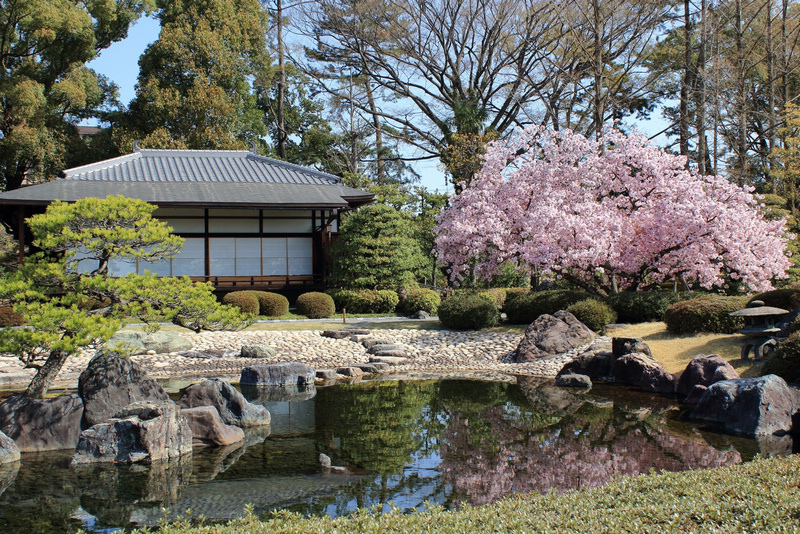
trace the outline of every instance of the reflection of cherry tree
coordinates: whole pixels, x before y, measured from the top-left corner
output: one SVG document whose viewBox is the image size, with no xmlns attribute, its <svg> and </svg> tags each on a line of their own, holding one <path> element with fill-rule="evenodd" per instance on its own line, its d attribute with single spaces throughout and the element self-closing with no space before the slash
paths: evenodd
<svg viewBox="0 0 800 534">
<path fill-rule="evenodd" d="M 741 462 L 741 456 L 737 451 L 721 452 L 712 447 L 700 436 L 683 436 L 671 433 L 663 416 L 651 416 L 647 421 L 627 420 L 615 412 L 608 418 L 586 413 L 586 406 L 573 416 L 566 417 L 558 424 L 542 429 L 528 426 L 500 405 L 480 413 L 481 429 L 476 436 L 474 417 L 454 416 L 441 442 L 442 463 L 441 468 L 443 479 L 470 503 L 476 505 L 492 502 L 512 492 L 545 492 L 551 489 L 562 491 L 603 485 L 616 476 L 631 475 L 647 472 L 651 469 L 675 471 L 723 466 Z"/>
</svg>

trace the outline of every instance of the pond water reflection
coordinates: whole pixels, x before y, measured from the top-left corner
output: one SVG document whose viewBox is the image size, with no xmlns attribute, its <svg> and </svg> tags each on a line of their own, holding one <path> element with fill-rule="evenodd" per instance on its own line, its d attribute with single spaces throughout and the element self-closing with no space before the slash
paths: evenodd
<svg viewBox="0 0 800 534">
<path fill-rule="evenodd" d="M 79 528 L 100 530 L 135 525 L 154 525 L 163 518 L 173 519 L 189 510 L 210 520 L 223 520 L 241 515 L 244 505 L 250 503 L 259 514 L 281 507 L 307 514 L 345 515 L 363 507 L 415 509 L 430 501 L 451 508 L 461 503 L 486 504 L 513 492 L 565 490 L 602 485 L 614 477 L 664 469 L 673 471 L 728 465 L 748 460 L 756 454 L 791 454 L 792 438 L 758 441 L 717 434 L 680 420 L 680 406 L 668 398 L 631 392 L 621 388 L 597 388 L 583 395 L 520 378 L 517 384 L 451 380 L 435 381 L 375 381 L 303 391 L 290 402 L 266 390 L 244 389 L 245 396 L 268 407 L 274 416 L 271 428 L 250 430 L 244 443 L 221 449 L 199 449 L 180 460 L 149 466 L 94 466 L 69 468 L 71 453 L 25 455 L 21 464 L 0 472 L 0 532 L 73 532 Z M 318 460 L 320 452 L 330 456 L 334 465 L 347 467 L 347 474 L 323 473 Z"/>
</svg>

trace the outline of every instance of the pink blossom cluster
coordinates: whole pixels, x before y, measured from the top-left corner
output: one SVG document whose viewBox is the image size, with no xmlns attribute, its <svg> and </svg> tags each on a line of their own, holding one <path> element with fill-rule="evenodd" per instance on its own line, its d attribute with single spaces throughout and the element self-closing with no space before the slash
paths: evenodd
<svg viewBox="0 0 800 534">
<path fill-rule="evenodd" d="M 682 276 L 706 288 L 724 285 L 728 279 L 739 281 L 749 290 L 762 291 L 771 288 L 771 279 L 783 277 L 790 264 L 786 251 L 787 238 L 785 221 L 765 221 L 751 188 L 735 185 L 722 176 L 704 176 L 685 168 L 686 160 L 652 145 L 640 134 L 627 135 L 615 129 L 606 131 L 599 140 L 591 140 L 569 130 L 554 132 L 533 126 L 518 130 L 510 140 L 489 144 L 482 170 L 438 219 L 436 245 L 439 262 L 451 268 L 451 280 L 457 285 L 472 264 L 480 277 L 489 278 L 505 263 L 580 280 L 588 287 L 602 288 L 613 276 L 622 287 L 638 288 Z"/>
</svg>

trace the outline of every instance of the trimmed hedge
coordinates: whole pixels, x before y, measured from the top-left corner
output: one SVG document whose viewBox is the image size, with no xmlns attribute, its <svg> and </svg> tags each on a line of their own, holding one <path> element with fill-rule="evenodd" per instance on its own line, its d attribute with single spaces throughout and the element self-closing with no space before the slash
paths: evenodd
<svg viewBox="0 0 800 534">
<path fill-rule="evenodd" d="M 541 314 L 553 314 L 557 311 L 566 309 L 571 305 L 588 298 L 594 298 L 588 292 L 576 290 L 549 290 L 545 291 L 532 292 L 507 301 L 505 308 L 509 324 L 529 324 L 535 321 Z"/>
<path fill-rule="evenodd" d="M 477 295 L 486 298 L 490 300 L 494 303 L 498 310 L 502 310 L 504 305 L 507 298 L 507 294 L 505 289 L 499 288 L 493 288 L 491 289 L 481 290 L 477 292 Z"/>
<path fill-rule="evenodd" d="M 744 327 L 744 320 L 739 317 L 731 317 L 729 313 L 746 307 L 749 297 L 745 296 L 723 296 L 711 295 L 680 302 L 673 305 L 665 311 L 664 318 L 668 332 L 672 334 L 709 333 L 733 333 Z"/>
<path fill-rule="evenodd" d="M 531 293 L 531 289 L 526 287 L 514 287 L 505 289 L 506 297 L 504 304 L 504 309 L 506 305 L 507 306 L 509 302 L 521 296 L 526 295 Z"/>
<path fill-rule="evenodd" d="M 297 313 L 305 316 L 309 318 L 326 318 L 335 315 L 335 307 L 334 302 L 330 295 L 319 292 L 309 292 L 300 295 L 296 302 Z"/>
<path fill-rule="evenodd" d="M 476 295 L 456 294 L 446 299 L 439 308 L 438 315 L 440 322 L 446 327 L 460 330 L 477 329 L 495 326 L 499 320 L 499 312 L 496 306 L 487 298 Z"/>
<path fill-rule="evenodd" d="M 360 290 L 332 289 L 325 292 L 333 298 L 336 310 L 346 309 L 348 313 L 390 313 L 394 312 L 399 302 L 399 298 L 396 292 L 392 290 Z"/>
<path fill-rule="evenodd" d="M 221 299 L 224 304 L 235 306 L 239 308 L 244 313 L 257 315 L 259 312 L 259 301 L 253 291 L 237 291 L 228 293 Z"/>
<path fill-rule="evenodd" d="M 774 374 L 779 376 L 788 382 L 796 382 L 800 381 L 800 333 L 794 332 L 787 338 L 781 342 L 774 354 L 765 361 L 761 370 L 761 377 L 770 374 Z"/>
<path fill-rule="evenodd" d="M 747 303 L 757 300 L 762 300 L 766 306 L 781 308 L 792 311 L 800 307 L 800 288 L 785 288 L 773 290 L 755 295 Z"/>
<path fill-rule="evenodd" d="M 618 321 L 624 323 L 638 323 L 658 321 L 662 321 L 664 314 L 669 307 L 679 302 L 691 299 L 694 295 L 687 292 L 645 291 L 628 291 L 609 296 L 606 301 L 617 313 Z"/>
<path fill-rule="evenodd" d="M 617 313 L 606 303 L 596 299 L 588 298 L 577 302 L 569 306 L 566 310 L 573 315 L 591 330 L 598 332 L 602 330 L 605 325 L 613 323 L 617 320 Z"/>
<path fill-rule="evenodd" d="M 407 316 L 418 311 L 424 311 L 432 315 L 437 315 L 439 307 L 441 304 L 441 298 L 437 292 L 429 289 L 418 288 L 416 289 L 408 289 L 406 299 L 400 304 L 399 311 Z"/>
<path fill-rule="evenodd" d="M 284 296 L 273 292 L 257 291 L 253 292 L 259 303 L 259 315 L 270 317 L 279 317 L 288 314 L 289 310 L 289 300 Z"/>
</svg>

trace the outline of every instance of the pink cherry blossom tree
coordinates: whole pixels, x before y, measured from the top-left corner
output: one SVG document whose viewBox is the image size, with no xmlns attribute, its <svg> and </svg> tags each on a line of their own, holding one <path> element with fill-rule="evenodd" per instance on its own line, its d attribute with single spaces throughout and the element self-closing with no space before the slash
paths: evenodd
<svg viewBox="0 0 800 534">
<path fill-rule="evenodd" d="M 705 288 L 726 285 L 730 280 L 739 281 L 744 289 L 759 291 L 770 289 L 772 279 L 783 277 L 790 264 L 786 253 L 787 235 L 784 221 L 765 221 L 751 189 L 736 186 L 721 176 L 704 176 L 685 168 L 685 157 L 672 155 L 650 144 L 643 135 L 610 130 L 594 141 L 568 130 L 556 132 L 533 126 L 518 130 L 510 140 L 489 144 L 481 172 L 463 192 L 452 199 L 451 206 L 440 216 L 435 247 L 440 262 L 449 266 L 452 283 L 458 284 L 471 266 L 481 278 L 491 278 L 505 262 L 564 278 L 596 293 L 639 288 L 671 279 L 693 281 Z"/>
</svg>

